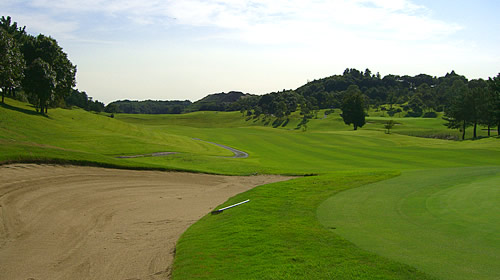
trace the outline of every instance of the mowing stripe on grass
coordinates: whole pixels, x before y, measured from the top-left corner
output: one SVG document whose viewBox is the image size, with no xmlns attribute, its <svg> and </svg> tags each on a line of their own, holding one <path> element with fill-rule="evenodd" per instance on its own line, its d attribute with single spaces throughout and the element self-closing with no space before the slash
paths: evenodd
<svg viewBox="0 0 500 280">
<path fill-rule="evenodd" d="M 333 196 L 320 205 L 317 214 L 321 223 L 362 248 L 392 259 L 403 262 L 443 279 L 500 279 L 500 273 L 500 206 L 500 167 L 467 167 L 463 168 L 437 169 L 403 172 L 400 177 L 348 190 Z"/>
</svg>

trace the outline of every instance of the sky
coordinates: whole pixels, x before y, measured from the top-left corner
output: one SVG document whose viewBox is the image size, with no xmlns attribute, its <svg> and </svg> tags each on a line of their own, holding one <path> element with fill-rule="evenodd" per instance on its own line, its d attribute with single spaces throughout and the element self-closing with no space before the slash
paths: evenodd
<svg viewBox="0 0 500 280">
<path fill-rule="evenodd" d="M 117 100 L 199 100 L 208 94 L 233 91 L 260 94 L 296 88 L 310 81 L 342 73 L 347 68 L 370 69 L 373 73 L 403 75 L 415 75 L 423 73 L 440 77 L 453 70 L 469 79 L 493 77 L 500 73 L 500 0 L 457 1 L 413 0 L 275 0 L 271 1 L 257 0 L 248 1 L 236 0 L 85 0 L 0 0 L 0 15 L 9 16 L 29 33 L 49 35 L 55 38 L 77 68 L 77 88 L 95 99 L 107 103 Z"/>
</svg>

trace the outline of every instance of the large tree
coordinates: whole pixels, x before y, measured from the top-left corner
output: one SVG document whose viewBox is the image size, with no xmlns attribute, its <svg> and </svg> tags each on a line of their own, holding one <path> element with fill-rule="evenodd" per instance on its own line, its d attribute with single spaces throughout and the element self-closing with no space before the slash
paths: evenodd
<svg viewBox="0 0 500 280">
<path fill-rule="evenodd" d="M 469 89 L 465 83 L 461 80 L 455 80 L 451 86 L 450 90 L 453 94 L 451 96 L 451 102 L 449 106 L 445 108 L 445 114 L 444 119 L 448 122 L 445 124 L 448 128 L 452 128 L 459 129 L 462 133 L 462 140 L 465 140 L 465 135 L 466 127 L 470 126 L 469 109 L 471 105 L 471 97 Z"/>
<path fill-rule="evenodd" d="M 365 118 L 366 114 L 364 110 L 364 99 L 360 90 L 358 86 L 354 85 L 350 85 L 344 94 L 343 101 L 341 107 L 342 113 L 340 114 L 346 124 L 349 125 L 353 124 L 355 131 L 358 127 L 362 127 L 365 123 Z"/>
<path fill-rule="evenodd" d="M 4 98 L 7 92 L 12 92 L 15 88 L 19 87 L 24 76 L 24 71 L 25 63 L 22 55 L 17 45 L 15 40 L 2 28 L 0 28 L 0 87 L 2 91 L 2 103 L 4 103 Z"/>
<path fill-rule="evenodd" d="M 488 117 L 485 121 L 488 126 L 488 134 L 490 125 L 493 126 L 497 125 L 497 135 L 500 135 L 500 72 L 497 76 L 488 80 L 488 88 L 489 98 L 488 98 L 490 109 Z"/>
<path fill-rule="evenodd" d="M 41 114 L 47 113 L 48 102 L 52 97 L 54 93 L 56 86 L 56 73 L 47 62 L 40 58 L 36 58 L 30 65 L 26 70 L 26 77 L 28 77 L 24 84 L 24 89 L 33 94 L 35 106 L 40 109 Z"/>
<path fill-rule="evenodd" d="M 468 119 L 472 122 L 473 126 L 473 138 L 476 139 L 477 137 L 477 125 L 483 123 L 483 120 L 485 120 L 489 110 L 488 105 L 488 98 L 489 100 L 488 91 L 488 85 L 486 81 L 482 79 L 477 79 L 469 81 L 470 97 L 470 102 L 468 110 Z"/>
<path fill-rule="evenodd" d="M 33 65 L 31 72 L 27 70 L 23 85 L 29 93 L 37 95 L 36 100 L 44 103 L 34 104 L 46 109 L 40 111 L 46 113 L 49 104 L 57 100 L 61 100 L 70 93 L 75 84 L 76 66 L 74 66 L 68 58 L 67 55 L 58 44 L 56 40 L 50 37 L 41 34 L 36 37 L 29 36 L 23 46 L 22 50 L 28 66 L 30 68 L 35 61 L 39 65 Z M 42 80 L 52 76 L 54 74 L 54 84 L 50 92 L 43 92 L 32 87 L 34 82 L 30 80 Z M 48 65 L 46 72 L 51 73 L 41 77 L 32 76 L 41 73 L 45 71 L 35 71 L 33 70 L 41 67 L 42 61 Z"/>
</svg>

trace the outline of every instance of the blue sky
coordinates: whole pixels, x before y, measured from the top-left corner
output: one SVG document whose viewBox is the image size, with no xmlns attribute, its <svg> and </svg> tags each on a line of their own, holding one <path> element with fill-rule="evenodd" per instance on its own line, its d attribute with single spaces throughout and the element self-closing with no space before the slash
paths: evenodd
<svg viewBox="0 0 500 280">
<path fill-rule="evenodd" d="M 469 78 L 487 78 L 500 72 L 500 1 L 358 0 L 303 1 L 299 0 L 250 1 L 232 0 L 205 1 L 199 0 L 170 1 L 166 0 L 85 0 L 1 0 L 0 7 L 3 15 L 9 15 L 31 34 L 42 33 L 54 37 L 68 54 L 72 62 L 78 66 L 77 88 L 106 103 L 117 99 L 197 100 L 210 93 L 238 90 L 251 93 L 261 94 L 284 89 L 294 89 L 310 80 L 342 73 L 345 68 L 369 69 L 382 74 L 414 75 L 422 73 L 441 76 L 452 70 Z"/>
</svg>

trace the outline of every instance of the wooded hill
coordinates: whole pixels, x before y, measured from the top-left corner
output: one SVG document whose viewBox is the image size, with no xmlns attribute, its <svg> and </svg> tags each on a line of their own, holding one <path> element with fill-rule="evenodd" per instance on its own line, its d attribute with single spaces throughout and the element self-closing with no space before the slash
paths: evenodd
<svg viewBox="0 0 500 280">
<path fill-rule="evenodd" d="M 228 93 L 220 93 L 210 94 L 194 103 L 188 100 L 182 101 L 156 101 L 152 100 L 140 101 L 121 100 L 112 102 L 106 106 L 105 111 L 111 113 L 149 114 L 177 114 L 198 111 L 236 111 L 241 109 L 241 105 L 239 105 L 238 100 L 256 95 L 247 94 L 236 91 L 232 91 Z"/>
</svg>

